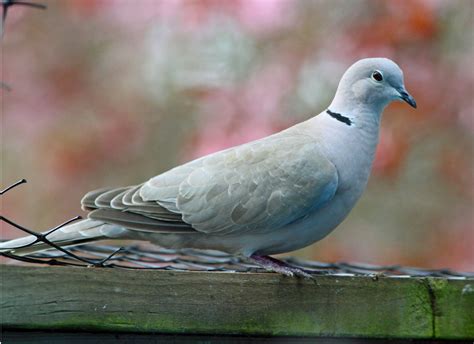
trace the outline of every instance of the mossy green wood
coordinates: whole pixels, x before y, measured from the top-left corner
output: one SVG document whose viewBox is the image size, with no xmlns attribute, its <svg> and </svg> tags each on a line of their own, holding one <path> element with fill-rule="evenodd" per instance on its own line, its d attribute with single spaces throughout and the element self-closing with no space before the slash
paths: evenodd
<svg viewBox="0 0 474 344">
<path fill-rule="evenodd" d="M 474 339 L 474 280 L 467 281 L 463 283 L 450 283 L 446 280 L 434 278 L 427 279 L 432 297 L 431 296 L 434 320 L 435 337 L 442 338 L 449 338 L 454 339 L 460 336 L 464 336 L 468 338 Z"/>
<path fill-rule="evenodd" d="M 1 270 L 1 321 L 4 329 L 41 329 L 139 332 L 270 335 L 275 336 L 322 336 L 382 338 L 465 338 L 474 337 L 473 321 L 474 293 L 467 291 L 474 281 L 458 281 L 434 279 L 411 279 L 321 276 L 312 281 L 290 278 L 271 273 L 255 273 L 183 272 L 63 267 L 31 267 L 2 265 Z"/>
</svg>

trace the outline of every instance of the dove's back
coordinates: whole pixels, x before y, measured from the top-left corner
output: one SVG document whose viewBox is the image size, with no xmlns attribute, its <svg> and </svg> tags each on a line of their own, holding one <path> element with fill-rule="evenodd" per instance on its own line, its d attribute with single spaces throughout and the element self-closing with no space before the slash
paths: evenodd
<svg viewBox="0 0 474 344">
<path fill-rule="evenodd" d="M 240 235 L 245 232 L 259 233 L 270 232 L 297 220 L 314 210 L 323 206 L 333 197 L 337 187 L 337 172 L 333 164 L 321 153 L 317 139 L 302 132 L 296 127 L 292 128 L 268 137 L 207 156 L 175 168 L 150 180 L 141 187 L 140 195 L 146 202 L 154 201 L 170 211 L 181 214 L 183 221 L 189 224 L 197 231 L 212 235 L 228 235 L 233 233 Z"/>
</svg>

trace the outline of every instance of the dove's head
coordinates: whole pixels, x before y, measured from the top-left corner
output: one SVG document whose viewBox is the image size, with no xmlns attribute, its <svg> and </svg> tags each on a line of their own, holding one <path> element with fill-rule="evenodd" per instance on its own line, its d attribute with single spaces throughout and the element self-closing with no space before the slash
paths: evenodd
<svg viewBox="0 0 474 344">
<path fill-rule="evenodd" d="M 381 112 L 386 105 L 395 100 L 401 100 L 416 108 L 416 103 L 413 97 L 407 91 L 404 85 L 403 73 L 399 66 L 391 60 L 386 58 L 366 58 L 358 61 L 351 66 L 344 74 L 339 84 L 337 92 L 333 104 L 339 107 L 355 107 L 360 106 L 372 108 Z"/>
</svg>

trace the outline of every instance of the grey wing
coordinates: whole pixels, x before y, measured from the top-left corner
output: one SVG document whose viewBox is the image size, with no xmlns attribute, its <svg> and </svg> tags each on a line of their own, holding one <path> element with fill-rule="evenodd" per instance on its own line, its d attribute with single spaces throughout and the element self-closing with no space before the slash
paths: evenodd
<svg viewBox="0 0 474 344">
<path fill-rule="evenodd" d="M 85 195 L 81 201 L 83 209 L 90 211 L 88 218 L 122 226 L 132 230 L 150 232 L 173 233 L 191 233 L 196 231 L 190 225 L 182 221 L 181 215 L 169 211 L 155 202 L 146 202 L 140 197 L 139 192 L 142 185 L 119 188 L 95 190 Z"/>
<path fill-rule="evenodd" d="M 198 231 L 211 234 L 220 235 L 255 230 L 260 232 L 279 228 L 303 217 L 313 210 L 323 206 L 333 197 L 337 189 L 338 177 L 336 168 L 320 151 L 314 139 L 307 136 L 285 135 L 281 133 L 264 139 L 213 154 L 178 167 L 151 179 L 140 187 L 138 192 L 143 202 L 153 202 L 172 213 L 181 215 L 182 221 Z"/>
</svg>

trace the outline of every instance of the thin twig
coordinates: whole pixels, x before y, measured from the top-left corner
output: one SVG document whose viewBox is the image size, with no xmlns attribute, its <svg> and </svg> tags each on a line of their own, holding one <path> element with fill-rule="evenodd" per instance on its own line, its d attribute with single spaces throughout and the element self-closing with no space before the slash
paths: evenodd
<svg viewBox="0 0 474 344">
<path fill-rule="evenodd" d="M 0 256 L 3 256 L 11 259 L 29 263 L 40 264 L 52 265 L 71 266 L 88 266 L 84 264 L 78 264 L 73 262 L 67 261 L 61 261 L 54 259 L 49 259 L 47 260 L 35 258 L 27 256 L 20 256 L 9 253 L 4 252 L 0 252 Z"/>
<path fill-rule="evenodd" d="M 68 224 L 76 221 L 82 219 L 82 217 L 80 216 L 76 216 L 51 229 L 44 233 L 44 237 L 46 237 L 54 232 L 59 229 L 67 225 Z"/>
<path fill-rule="evenodd" d="M 68 220 L 57 226 L 43 233 L 39 233 L 20 225 L 9 219 L 4 216 L 0 215 L 0 221 L 3 221 L 20 230 L 35 237 L 36 239 L 30 243 L 19 247 L 3 248 L 7 250 L 16 250 L 29 247 L 41 242 L 59 251 L 72 258 L 93 266 L 105 266 L 106 262 L 112 259 L 114 255 L 124 250 L 120 248 L 102 260 L 96 261 L 79 256 L 69 251 L 57 244 L 47 238 L 51 234 L 69 224 L 82 218 L 81 216 L 77 216 Z M 16 255 L 10 252 L 11 253 L 0 252 L 0 255 L 23 261 L 37 262 L 37 259 Z M 26 183 L 26 179 L 22 179 L 0 191 L 0 196 L 12 189 L 19 185 Z M 52 262 L 51 262 L 51 264 L 57 264 Z"/>
<path fill-rule="evenodd" d="M 0 37 L 3 37 L 6 18 L 7 18 L 7 14 L 10 7 L 15 6 L 13 5 L 25 6 L 38 9 L 44 10 L 48 7 L 45 5 L 40 3 L 36 3 L 24 1 L 14 0 L 0 0 L 1 1 L 2 9 L 2 19 Z"/>
<path fill-rule="evenodd" d="M 31 235 L 36 237 L 36 240 L 26 245 L 20 247 L 10 248 L 12 250 L 29 247 L 39 242 L 42 242 L 55 249 L 62 252 L 71 257 L 88 264 L 96 266 L 97 262 L 78 256 L 51 241 L 46 238 L 47 232 L 46 234 L 38 233 L 22 226 L 8 219 L 3 216 L 0 216 L 0 220 L 2 220 L 15 227 Z M 53 229 L 56 230 L 62 227 L 68 223 L 72 222 L 71 220 L 77 220 L 77 216 L 76 218 L 70 220 L 55 228 Z"/>
<path fill-rule="evenodd" d="M 4 8 L 6 7 L 8 8 L 9 6 L 16 5 L 26 6 L 44 10 L 48 7 L 46 5 L 39 3 L 35 3 L 23 1 L 13 0 L 2 0 L 3 4 L 2 4 Z"/>
<path fill-rule="evenodd" d="M 110 255 L 98 262 L 94 264 L 94 266 L 99 267 L 104 267 L 106 262 L 110 260 L 112 260 L 113 257 L 120 252 L 123 252 L 124 250 L 124 248 L 120 247 L 115 251 L 110 254 Z"/>
<path fill-rule="evenodd" d="M 12 189 L 21 184 L 27 183 L 26 179 L 22 179 L 18 181 L 13 184 L 2 190 L 0 190 L 0 195 L 2 195 L 8 191 Z"/>
</svg>

